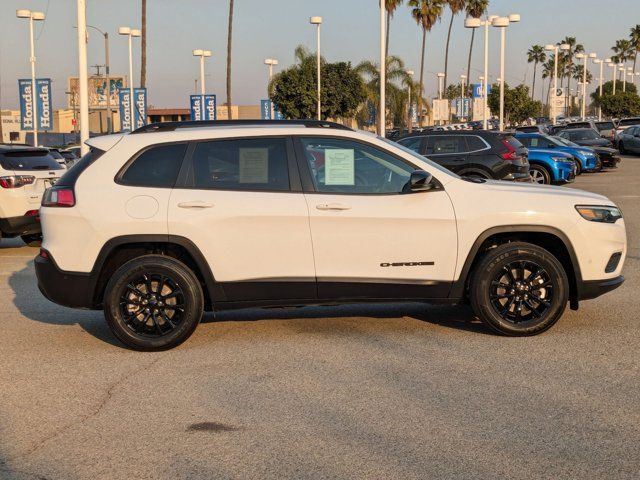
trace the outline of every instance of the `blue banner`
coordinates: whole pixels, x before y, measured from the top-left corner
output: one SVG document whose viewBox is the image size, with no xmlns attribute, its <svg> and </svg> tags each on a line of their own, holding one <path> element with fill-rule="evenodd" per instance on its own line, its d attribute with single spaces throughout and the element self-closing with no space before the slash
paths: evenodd
<svg viewBox="0 0 640 480">
<path fill-rule="evenodd" d="M 270 100 L 261 100 L 261 119 L 264 120 L 271 120 L 271 117 L 272 105 Z"/>
<path fill-rule="evenodd" d="M 34 93 L 32 87 L 32 83 L 30 79 L 19 79 L 19 86 L 21 130 L 33 131 L 36 124 L 38 131 L 48 131 L 53 129 L 51 89 L 51 79 L 36 79 L 36 88 Z M 36 122 L 34 118 L 34 100 L 36 103 L 38 117 Z"/>
<path fill-rule="evenodd" d="M 134 119 L 133 130 L 145 126 L 147 123 L 147 93 L 146 88 L 134 88 Z M 132 130 L 131 114 L 130 91 L 129 89 L 124 89 L 119 91 L 119 109 L 122 132 L 128 132 Z"/>
<path fill-rule="evenodd" d="M 202 95 L 190 95 L 190 117 L 192 121 L 198 121 L 203 120 L 202 109 Z"/>
<path fill-rule="evenodd" d="M 217 99 L 216 95 L 204 95 L 204 120 L 217 120 Z"/>
<path fill-rule="evenodd" d="M 129 90 L 119 90 L 119 112 L 120 116 L 121 132 L 127 132 L 131 131 L 131 110 Z"/>
<path fill-rule="evenodd" d="M 472 84 L 472 97 L 475 98 L 479 98 L 483 97 L 483 93 L 482 84 Z M 487 95 L 492 92 L 491 91 L 491 85 L 487 85 Z"/>
<path fill-rule="evenodd" d="M 278 106 L 274 104 L 274 115 L 273 115 L 275 120 L 284 120 L 285 118 L 284 114 L 280 111 Z"/>
</svg>

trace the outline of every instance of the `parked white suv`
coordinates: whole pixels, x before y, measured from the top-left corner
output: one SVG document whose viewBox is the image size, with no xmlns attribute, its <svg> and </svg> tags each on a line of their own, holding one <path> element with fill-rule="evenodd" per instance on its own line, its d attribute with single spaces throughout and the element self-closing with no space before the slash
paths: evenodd
<svg viewBox="0 0 640 480">
<path fill-rule="evenodd" d="M 113 135 L 90 139 L 91 150 L 44 195 L 41 212 L 44 235 L 43 249 L 35 260 L 39 286 L 46 298 L 70 307 L 102 309 L 115 336 L 133 349 L 150 350 L 172 348 L 190 337 L 205 311 L 252 306 L 275 306 L 380 301 L 470 302 L 477 316 L 496 331 L 509 335 L 533 335 L 548 329 L 560 318 L 568 302 L 576 309 L 580 300 L 591 299 L 619 286 L 626 248 L 625 226 L 620 211 L 608 198 L 592 193 L 543 185 L 464 179 L 393 142 L 327 122 L 304 121 L 155 124 L 127 135 Z"/>
<path fill-rule="evenodd" d="M 41 235 L 41 229 L 38 217 L 38 211 L 43 194 L 61 175 L 66 169 L 62 166 L 50 155 L 49 150 L 24 146 L 0 145 L 0 238 L 4 237 L 8 238 L 21 236 L 25 243 L 33 245 L 39 242 Z"/>
</svg>

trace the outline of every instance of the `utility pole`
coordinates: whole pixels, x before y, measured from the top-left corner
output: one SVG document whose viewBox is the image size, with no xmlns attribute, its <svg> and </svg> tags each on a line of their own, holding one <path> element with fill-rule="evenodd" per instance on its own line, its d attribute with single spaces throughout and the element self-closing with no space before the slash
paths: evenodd
<svg viewBox="0 0 640 480">
<path fill-rule="evenodd" d="M 89 138 L 89 115 L 88 92 L 87 52 L 87 38 L 86 15 L 86 0 L 77 0 L 78 47 L 79 88 L 80 112 L 80 146 L 82 155 L 88 153 L 88 147 L 85 143 Z"/>
</svg>

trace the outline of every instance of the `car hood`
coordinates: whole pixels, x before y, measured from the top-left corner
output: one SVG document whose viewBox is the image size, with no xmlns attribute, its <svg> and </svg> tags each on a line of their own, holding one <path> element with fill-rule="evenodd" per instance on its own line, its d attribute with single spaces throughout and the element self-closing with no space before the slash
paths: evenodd
<svg viewBox="0 0 640 480">
<path fill-rule="evenodd" d="M 595 152 L 601 154 L 605 153 L 606 154 L 615 155 L 619 152 L 616 149 L 608 147 L 604 147 L 596 146 L 598 147 L 594 147 Z"/>
<path fill-rule="evenodd" d="M 532 152 L 535 158 L 536 152 L 545 156 L 558 156 L 562 157 L 563 156 L 568 159 L 572 159 L 572 155 L 562 150 L 558 149 L 551 149 L 533 148 L 529 149 L 530 157 Z"/>
<path fill-rule="evenodd" d="M 611 141 L 604 139 L 593 139 L 591 140 L 580 140 L 573 143 L 577 143 L 582 146 L 607 146 L 611 145 Z"/>
<path fill-rule="evenodd" d="M 605 205 L 614 203 L 606 197 L 602 195 L 577 189 L 547 185 L 528 183 L 493 180 L 488 180 L 483 184 L 487 190 L 498 193 L 515 194 L 539 195 L 547 197 L 555 197 L 559 199 L 573 200 L 576 202 L 580 202 Z"/>
</svg>

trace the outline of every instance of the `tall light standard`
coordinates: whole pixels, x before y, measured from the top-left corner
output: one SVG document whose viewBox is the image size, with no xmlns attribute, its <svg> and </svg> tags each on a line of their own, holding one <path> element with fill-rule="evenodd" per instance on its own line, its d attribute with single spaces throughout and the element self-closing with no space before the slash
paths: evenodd
<svg viewBox="0 0 640 480">
<path fill-rule="evenodd" d="M 36 81 L 35 68 L 36 60 L 34 44 L 33 25 L 33 21 L 41 21 L 45 19 L 45 14 L 42 12 L 38 12 L 25 9 L 20 9 L 16 11 L 16 16 L 19 18 L 25 18 L 29 20 L 30 44 L 31 81 L 32 108 L 33 116 L 33 138 L 34 146 L 38 146 L 38 117 L 36 95 Z"/>
<path fill-rule="evenodd" d="M 634 75 L 635 75 L 633 67 L 628 67 L 628 74 L 631 78 L 631 84 L 634 84 Z"/>
<path fill-rule="evenodd" d="M 612 90 L 612 94 L 615 95 L 616 93 L 616 76 L 617 64 L 612 62 L 612 58 L 609 58 L 605 59 L 605 64 L 606 62 L 607 66 L 612 68 L 612 86 L 613 84 Z"/>
<path fill-rule="evenodd" d="M 130 112 L 130 130 L 133 131 L 135 123 L 134 108 L 133 66 L 132 41 L 132 37 L 141 37 L 141 31 L 138 29 L 133 29 L 129 27 L 120 27 L 118 31 L 119 34 L 128 37 L 129 59 L 129 72 Z M 122 124 L 122 118 L 121 121 Z"/>
<path fill-rule="evenodd" d="M 415 73 L 413 70 L 407 70 L 406 73 L 409 78 L 408 89 L 408 133 L 412 133 L 413 120 L 412 109 L 412 102 L 411 104 L 412 98 L 411 99 L 412 92 L 412 83 L 413 79 L 412 78 Z"/>
<path fill-rule="evenodd" d="M 200 83 L 201 105 L 201 112 L 200 117 L 203 121 L 205 117 L 204 113 L 206 88 L 205 81 L 204 59 L 212 56 L 212 52 L 210 50 L 194 49 L 192 53 L 194 57 L 199 57 L 200 62 Z"/>
<path fill-rule="evenodd" d="M 379 0 L 379 20 L 380 50 L 379 54 L 380 62 L 380 83 L 379 87 L 380 105 L 379 126 L 380 136 L 385 137 L 386 131 L 386 20 L 386 0 Z"/>
<path fill-rule="evenodd" d="M 521 20 L 518 14 L 514 14 L 507 17 L 498 17 L 493 20 L 492 25 L 497 28 L 500 28 L 501 34 L 500 63 L 500 96 L 499 119 L 499 127 L 500 131 L 504 131 L 504 88 L 505 66 L 505 53 L 506 29 L 510 24 L 512 16 L 514 18 L 513 22 Z"/>
<path fill-rule="evenodd" d="M 551 109 L 553 121 L 553 125 L 557 123 L 557 114 L 555 98 L 557 96 L 558 84 L 558 58 L 560 50 L 569 50 L 571 45 L 565 44 L 557 45 L 549 44 L 545 46 L 545 51 L 554 51 L 554 93 L 552 97 L 552 102 Z"/>
<path fill-rule="evenodd" d="M 619 72 L 623 73 L 624 71 L 623 80 L 623 92 L 626 92 L 626 70 L 624 64 L 625 63 L 619 63 L 618 66 Z"/>
<path fill-rule="evenodd" d="M 600 105 L 598 108 L 598 120 L 601 121 L 602 119 L 602 110 L 601 105 L 603 85 L 603 68 L 605 63 L 606 62 L 601 59 L 596 58 L 593 60 L 594 64 L 599 65 L 600 69 L 599 80 L 599 101 Z"/>
<path fill-rule="evenodd" d="M 443 100 L 443 81 L 445 74 L 441 72 L 439 72 L 438 74 L 437 72 L 438 82 L 438 96 L 439 100 Z"/>
<path fill-rule="evenodd" d="M 271 98 L 270 97 L 269 86 L 271 82 L 273 75 L 273 67 L 279 64 L 278 59 L 268 58 L 264 60 L 264 64 L 268 66 L 268 72 L 269 72 L 267 88 L 267 99 Z M 273 120 L 274 116 L 274 106 L 272 102 L 271 105 L 270 112 L 270 116 Z"/>
<path fill-rule="evenodd" d="M 320 48 L 321 44 L 320 27 L 322 23 L 322 17 L 318 16 L 314 16 L 310 17 L 310 24 L 317 26 L 317 119 L 321 121 L 321 57 Z"/>
<path fill-rule="evenodd" d="M 484 73 L 483 77 L 488 84 L 488 60 L 489 56 L 488 52 L 489 42 L 489 27 L 498 16 L 492 15 L 483 20 L 476 18 L 467 18 L 465 21 L 465 28 L 479 28 L 480 26 L 484 26 Z M 483 129 L 487 131 L 487 93 L 488 89 L 486 83 L 485 86 L 482 90 L 483 105 Z"/>
</svg>

